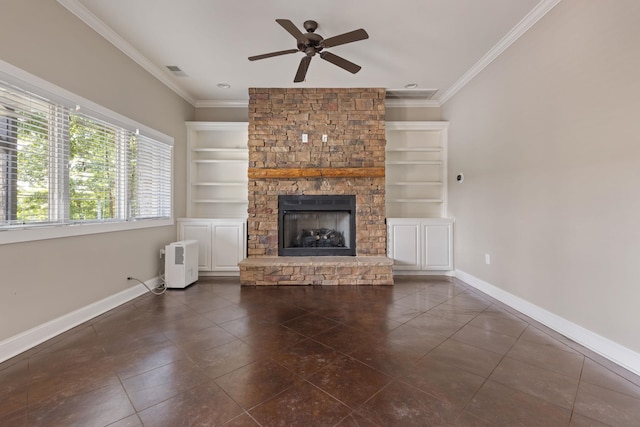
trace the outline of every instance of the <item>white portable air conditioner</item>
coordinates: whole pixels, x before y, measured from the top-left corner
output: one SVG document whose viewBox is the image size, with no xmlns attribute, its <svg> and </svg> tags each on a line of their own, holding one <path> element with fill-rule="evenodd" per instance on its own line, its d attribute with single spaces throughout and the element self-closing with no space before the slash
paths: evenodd
<svg viewBox="0 0 640 427">
<path fill-rule="evenodd" d="M 194 282 L 198 279 L 198 252 L 199 248 L 197 240 L 185 240 L 172 243 L 165 247 L 165 280 L 167 288 L 184 288 Z"/>
</svg>

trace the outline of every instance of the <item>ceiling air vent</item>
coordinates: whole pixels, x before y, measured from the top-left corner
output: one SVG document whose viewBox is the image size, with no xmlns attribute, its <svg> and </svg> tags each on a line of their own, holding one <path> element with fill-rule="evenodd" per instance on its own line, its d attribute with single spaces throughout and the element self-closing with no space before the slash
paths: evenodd
<svg viewBox="0 0 640 427">
<path fill-rule="evenodd" d="M 166 68 L 170 71 L 176 76 L 181 77 L 185 77 L 188 75 L 177 66 L 175 65 L 167 65 Z"/>
</svg>

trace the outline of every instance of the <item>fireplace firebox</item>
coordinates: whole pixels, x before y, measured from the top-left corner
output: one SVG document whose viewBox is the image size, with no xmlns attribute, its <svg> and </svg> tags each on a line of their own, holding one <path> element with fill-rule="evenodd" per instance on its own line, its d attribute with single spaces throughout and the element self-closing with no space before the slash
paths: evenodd
<svg viewBox="0 0 640 427">
<path fill-rule="evenodd" d="M 278 200 L 278 256 L 356 256 L 356 203 L 354 195 L 279 195 Z"/>
</svg>

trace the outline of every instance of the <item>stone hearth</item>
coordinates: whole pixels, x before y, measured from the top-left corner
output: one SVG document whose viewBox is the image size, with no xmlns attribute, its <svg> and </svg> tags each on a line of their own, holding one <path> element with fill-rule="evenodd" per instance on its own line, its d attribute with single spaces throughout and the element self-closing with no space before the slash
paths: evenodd
<svg viewBox="0 0 640 427">
<path fill-rule="evenodd" d="M 286 257 L 259 257 L 247 258 L 240 263 L 241 277 L 241 285 L 386 285 L 393 284 L 393 277 L 391 272 L 392 260 L 386 257 L 358 256 L 352 257 L 338 256 L 308 257 Z"/>
<path fill-rule="evenodd" d="M 384 89 L 249 89 L 249 167 L 248 258 L 240 263 L 240 277 L 242 285 L 293 284 L 372 285 L 393 284 L 391 269 L 392 261 L 386 257 L 385 182 L 384 174 L 386 137 L 385 132 Z M 354 195 L 356 200 L 356 256 L 328 257 L 278 257 L 278 199 L 279 195 Z M 308 142 L 301 142 L 303 132 L 308 135 Z"/>
</svg>

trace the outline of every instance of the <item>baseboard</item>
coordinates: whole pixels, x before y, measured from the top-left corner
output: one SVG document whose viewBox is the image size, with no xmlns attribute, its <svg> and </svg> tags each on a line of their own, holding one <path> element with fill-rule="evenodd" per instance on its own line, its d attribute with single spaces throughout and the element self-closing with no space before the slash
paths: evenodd
<svg viewBox="0 0 640 427">
<path fill-rule="evenodd" d="M 96 317 L 133 299 L 149 291 L 142 284 L 138 284 L 125 290 L 62 316 L 4 340 L 0 342 L 0 363 L 34 347 L 39 344 Z M 153 278 L 144 283 L 152 289 L 160 282 L 160 278 Z"/>
<path fill-rule="evenodd" d="M 456 273 L 452 270 L 393 270 L 393 275 L 396 276 L 443 276 L 454 277 Z"/>
<path fill-rule="evenodd" d="M 508 292 L 460 270 L 455 270 L 455 277 L 475 288 L 528 316 L 620 366 L 640 376 L 640 354 L 595 333 Z"/>
<path fill-rule="evenodd" d="M 240 275 L 239 271 L 215 271 L 217 272 L 209 271 L 199 271 L 199 276 L 202 277 L 239 277 Z"/>
</svg>

